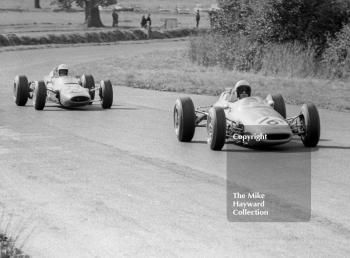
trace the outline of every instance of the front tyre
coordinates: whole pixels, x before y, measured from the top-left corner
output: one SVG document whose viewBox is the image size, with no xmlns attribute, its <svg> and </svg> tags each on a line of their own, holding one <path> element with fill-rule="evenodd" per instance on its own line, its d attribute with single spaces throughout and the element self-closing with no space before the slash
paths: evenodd
<svg viewBox="0 0 350 258">
<path fill-rule="evenodd" d="M 101 100 L 101 104 L 103 109 L 110 109 L 113 103 L 113 88 L 111 83 L 110 80 L 105 80 L 100 82 L 100 88 L 99 93 Z"/>
<path fill-rule="evenodd" d="M 17 106 L 23 106 L 27 103 L 29 95 L 29 86 L 27 77 L 23 75 L 19 75 L 15 77 L 14 81 L 14 85 L 13 92 L 14 100 Z"/>
<path fill-rule="evenodd" d="M 225 143 L 226 139 L 226 119 L 224 109 L 220 107 L 212 107 L 209 111 L 209 113 L 207 121 L 207 130 L 209 138 L 208 139 L 208 143 L 210 147 L 210 149 L 215 150 L 221 150 L 223 147 Z"/>
<path fill-rule="evenodd" d="M 311 103 L 307 104 L 304 104 L 301 109 L 301 114 L 300 118 L 304 128 L 304 133 L 301 135 L 301 139 L 305 147 L 314 147 L 318 144 L 320 137 L 320 120 L 318 111 L 315 105 Z"/>
<path fill-rule="evenodd" d="M 45 106 L 46 103 L 47 93 L 46 85 L 45 85 L 44 81 L 38 81 L 36 85 L 35 86 L 33 96 L 33 104 L 35 109 L 38 110 L 43 110 Z"/>
<path fill-rule="evenodd" d="M 95 91 L 92 91 L 90 90 L 95 88 L 95 84 L 94 77 L 91 75 L 87 75 L 83 74 L 81 77 L 81 83 L 82 87 L 89 89 L 89 92 L 91 100 L 94 100 L 95 96 Z"/>
<path fill-rule="evenodd" d="M 276 95 L 271 95 L 271 97 L 274 103 L 274 108 L 285 120 L 286 118 L 286 107 L 285 102 L 281 94 L 274 94 Z"/>
<path fill-rule="evenodd" d="M 180 142 L 190 142 L 192 139 L 194 135 L 195 131 L 195 122 L 196 118 L 194 105 L 190 97 L 183 97 L 182 98 L 178 98 L 175 103 L 174 110 L 174 127 L 175 133 L 177 137 Z"/>
</svg>

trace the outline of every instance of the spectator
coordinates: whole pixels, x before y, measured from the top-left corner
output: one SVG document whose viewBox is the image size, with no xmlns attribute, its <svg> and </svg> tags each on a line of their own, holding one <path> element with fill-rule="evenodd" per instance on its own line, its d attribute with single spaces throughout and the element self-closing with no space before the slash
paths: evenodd
<svg viewBox="0 0 350 258">
<path fill-rule="evenodd" d="M 119 17 L 116 9 L 114 9 L 112 14 L 113 22 L 112 27 L 118 27 L 118 21 Z"/>
<path fill-rule="evenodd" d="M 152 31 L 151 24 L 152 26 L 151 16 L 149 13 L 148 16 L 146 20 L 147 24 L 147 38 L 150 39 L 152 38 Z"/>
<path fill-rule="evenodd" d="M 199 26 L 200 16 L 200 11 L 198 10 L 197 9 L 195 17 L 196 19 L 196 28 L 200 27 Z"/>
<path fill-rule="evenodd" d="M 148 27 L 151 28 L 152 21 L 151 20 L 151 14 L 148 14 L 148 16 L 146 20 L 147 24 L 148 22 Z"/>
<path fill-rule="evenodd" d="M 147 22 L 146 17 L 145 19 L 145 15 L 143 15 L 141 19 L 141 24 L 140 22 L 141 28 L 146 28 Z"/>
</svg>

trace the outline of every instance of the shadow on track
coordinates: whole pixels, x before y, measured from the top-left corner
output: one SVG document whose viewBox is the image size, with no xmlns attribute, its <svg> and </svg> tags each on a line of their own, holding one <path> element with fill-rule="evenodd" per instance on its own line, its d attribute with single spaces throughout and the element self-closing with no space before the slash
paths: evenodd
<svg viewBox="0 0 350 258">
<path fill-rule="evenodd" d="M 203 141 L 197 140 L 196 141 L 192 141 L 189 143 L 200 144 L 207 144 L 207 141 Z"/>
<path fill-rule="evenodd" d="M 231 142 L 226 143 L 223 150 L 222 151 L 227 153 L 232 152 L 232 153 L 237 152 L 243 153 L 254 152 L 259 152 L 263 153 L 268 152 L 273 152 L 294 153 L 302 153 L 318 151 L 319 147 L 312 148 L 308 148 L 303 145 L 300 139 L 295 138 L 290 142 L 286 144 L 282 145 L 274 146 L 256 147 L 246 146 L 238 144 Z M 194 140 L 196 141 L 192 141 L 189 143 L 198 144 L 207 144 L 207 141 L 199 140 Z"/>
<path fill-rule="evenodd" d="M 139 108 L 131 107 L 124 107 L 120 105 L 114 105 L 109 109 L 103 109 L 101 106 L 97 105 L 92 105 L 81 107 L 69 108 L 58 105 L 48 105 L 47 107 L 46 105 L 43 111 L 43 112 L 50 111 L 64 112 L 65 111 L 81 111 L 86 112 L 99 111 L 118 110 L 139 110 Z M 30 106 L 23 106 L 33 108 L 33 106 Z"/>
<path fill-rule="evenodd" d="M 322 145 L 318 145 L 317 148 L 322 149 L 335 149 L 346 150 L 350 150 L 350 146 L 330 146 Z"/>
</svg>

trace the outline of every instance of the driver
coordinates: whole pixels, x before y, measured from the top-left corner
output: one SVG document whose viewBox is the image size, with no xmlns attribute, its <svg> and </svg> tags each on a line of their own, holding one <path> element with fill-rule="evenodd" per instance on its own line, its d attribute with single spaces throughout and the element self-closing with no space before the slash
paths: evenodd
<svg viewBox="0 0 350 258">
<path fill-rule="evenodd" d="M 64 76 L 68 76 L 68 66 L 65 64 L 60 64 L 57 69 L 58 71 L 58 75 L 59 77 Z"/>
<path fill-rule="evenodd" d="M 231 100 L 233 100 L 235 96 L 237 100 L 244 99 L 242 98 L 250 97 L 251 95 L 251 88 L 249 82 L 248 82 L 245 80 L 241 80 L 237 82 L 231 92 Z"/>
</svg>

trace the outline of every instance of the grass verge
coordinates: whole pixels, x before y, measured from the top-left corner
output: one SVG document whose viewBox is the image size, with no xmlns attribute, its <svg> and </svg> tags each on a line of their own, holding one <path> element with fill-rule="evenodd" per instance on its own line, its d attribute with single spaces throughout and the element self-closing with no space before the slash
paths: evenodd
<svg viewBox="0 0 350 258">
<path fill-rule="evenodd" d="M 68 44 L 91 43 L 99 43 L 108 42 L 123 41 L 134 40 L 157 39 L 175 38 L 180 37 L 185 37 L 203 32 L 202 30 L 192 29 L 179 29 L 164 31 L 153 31 L 149 36 L 146 30 L 137 29 L 135 30 L 122 30 L 104 31 L 94 32 L 78 33 L 54 34 L 49 34 L 45 36 L 19 36 L 15 34 L 0 34 L 0 46 L 34 45 L 55 44 Z"/>
<path fill-rule="evenodd" d="M 27 240 L 31 235 L 31 233 L 24 238 L 26 228 L 26 224 L 22 219 L 20 228 L 16 229 L 14 225 L 17 223 L 14 221 L 14 217 L 13 213 L 9 218 L 6 218 L 4 209 L 0 218 L 0 258 L 30 258 L 30 256 L 24 254 L 21 250 Z M 13 235 L 9 232 L 17 232 Z M 22 244 L 18 243 L 22 241 Z"/>
<path fill-rule="evenodd" d="M 286 77 L 279 77 L 265 76 L 261 74 L 232 71 L 225 70 L 217 66 L 211 67 L 206 67 L 195 64 L 190 61 L 188 54 L 188 50 L 185 48 L 180 50 L 160 51 L 156 51 L 130 58 L 116 57 L 105 60 L 97 64 L 93 62 L 79 65 L 76 69 L 79 74 L 87 73 L 91 73 L 98 79 L 111 79 L 114 85 L 123 85 L 138 88 L 209 95 L 217 95 L 227 87 L 233 87 L 234 83 L 241 79 L 246 79 L 251 83 L 253 90 L 253 94 L 264 97 L 270 93 L 281 93 L 288 104 L 302 104 L 306 102 L 313 102 L 319 107 L 334 110 L 350 112 L 350 90 L 348 82 L 335 80 L 325 80 L 310 78 L 297 79 Z"/>
<path fill-rule="evenodd" d="M 15 247 L 15 241 L 12 239 L 7 237 L 3 234 L 0 233 L 0 257 L 3 258 L 29 258 L 29 256 L 24 254 L 23 253 L 22 251 Z"/>
</svg>

